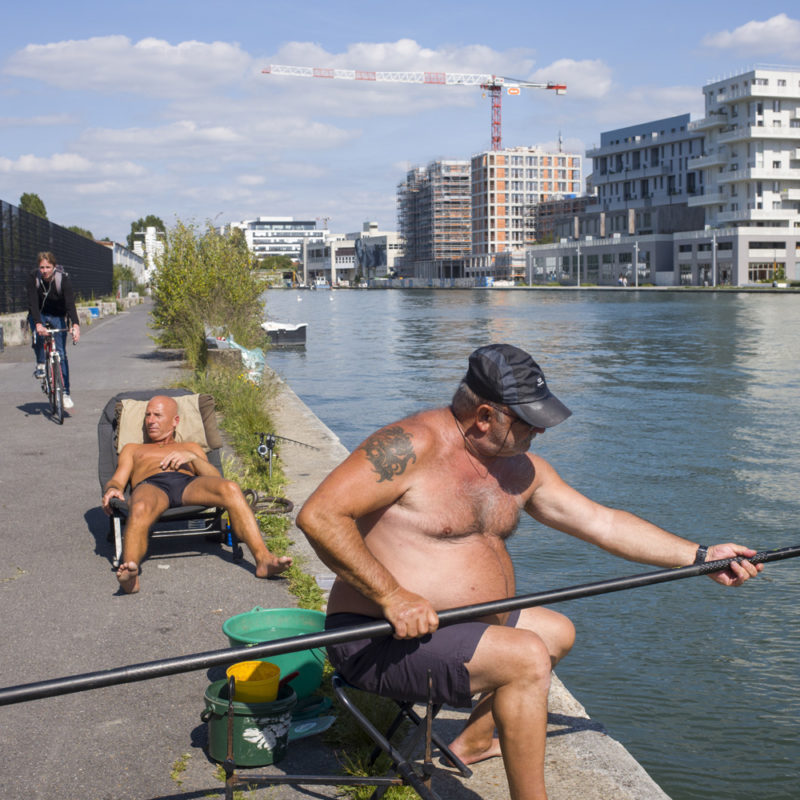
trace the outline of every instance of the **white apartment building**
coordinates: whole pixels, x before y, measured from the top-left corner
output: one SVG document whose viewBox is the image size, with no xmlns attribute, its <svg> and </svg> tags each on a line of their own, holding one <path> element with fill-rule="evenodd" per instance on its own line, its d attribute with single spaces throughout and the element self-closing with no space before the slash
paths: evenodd
<svg viewBox="0 0 800 800">
<path fill-rule="evenodd" d="M 704 196 L 692 198 L 690 204 L 704 207 L 707 224 L 713 227 L 742 227 L 800 228 L 800 68 L 787 70 L 758 69 L 704 86 L 705 117 L 691 124 L 692 129 L 703 134 L 705 142 L 704 153 L 692 164 L 705 174 Z"/>
<path fill-rule="evenodd" d="M 261 259 L 271 256 L 287 256 L 298 263 L 302 261 L 303 247 L 305 242 L 322 241 L 325 231 L 317 228 L 316 220 L 297 220 L 293 217 L 274 217 L 260 216 L 256 219 L 230 223 L 230 228 L 237 228 L 243 231 L 248 247 L 256 258 Z"/>
<path fill-rule="evenodd" d="M 156 261 L 164 254 L 165 248 L 164 238 L 166 233 L 152 226 L 134 233 L 133 253 L 144 260 L 144 269 L 141 280 L 144 284 L 149 284 L 156 266 Z"/>
<path fill-rule="evenodd" d="M 590 180 L 597 191 L 596 202 L 563 227 L 561 243 L 530 248 L 527 258 L 527 276 L 532 279 L 611 284 L 625 277 L 630 285 L 742 285 L 800 280 L 800 67 L 756 68 L 704 86 L 705 116 L 693 122 L 685 115 L 611 131 L 601 135 L 601 146 L 587 151 L 595 166 Z"/>
<path fill-rule="evenodd" d="M 112 250 L 112 262 L 114 266 L 129 267 L 132 271 L 135 279 L 137 283 L 145 283 L 145 261 L 143 257 L 130 250 L 124 245 L 108 240 L 97 241 L 98 243 Z"/>
<path fill-rule="evenodd" d="M 323 242 L 307 241 L 304 248 L 303 264 L 304 268 L 304 282 L 308 284 L 323 282 L 332 285 L 349 285 L 395 274 L 397 261 L 403 256 L 403 240 L 399 233 L 380 230 L 377 222 L 365 222 L 361 231 L 347 234 L 326 234 Z"/>
<path fill-rule="evenodd" d="M 553 153 L 534 147 L 521 147 L 478 153 L 471 158 L 471 213 L 472 245 L 467 274 L 474 277 L 489 276 L 514 280 L 525 276 L 525 243 L 533 239 L 531 210 L 539 202 L 582 193 L 582 158 L 578 154 L 558 152 Z"/>
</svg>

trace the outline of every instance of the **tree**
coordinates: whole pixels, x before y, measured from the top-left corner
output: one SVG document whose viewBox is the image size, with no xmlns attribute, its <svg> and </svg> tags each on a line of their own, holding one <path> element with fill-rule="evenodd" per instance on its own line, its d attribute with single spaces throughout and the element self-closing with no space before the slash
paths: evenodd
<svg viewBox="0 0 800 800">
<path fill-rule="evenodd" d="M 78 226 L 69 226 L 67 229 L 86 238 L 90 239 L 94 241 L 94 237 L 91 231 L 82 228 Z"/>
<path fill-rule="evenodd" d="M 43 219 L 47 219 L 47 213 L 44 203 L 38 195 L 34 193 L 23 193 L 20 198 L 19 206 L 22 210 L 35 215 Z"/>
<path fill-rule="evenodd" d="M 131 230 L 127 238 L 127 243 L 128 249 L 133 250 L 135 238 L 135 234 L 140 234 L 144 232 L 147 227 L 153 227 L 162 232 L 166 233 L 166 226 L 160 217 L 151 214 L 144 218 L 141 218 L 131 223 Z"/>
<path fill-rule="evenodd" d="M 282 255 L 276 255 L 274 256 L 268 256 L 262 259 L 258 263 L 258 268 L 262 270 L 290 271 L 296 268 L 295 262 L 288 256 Z"/>
<path fill-rule="evenodd" d="M 166 233 L 165 253 L 158 260 L 152 283 L 154 306 L 152 313 L 153 325 L 157 332 L 154 338 L 160 346 L 183 348 L 186 360 L 195 368 L 203 363 L 205 353 L 205 327 L 212 327 L 232 336 L 235 341 L 245 347 L 263 345 L 261 286 L 251 267 L 251 255 L 236 237 L 219 234 L 209 222 L 205 232 L 198 231 L 194 225 L 178 221 L 175 227 Z"/>
<path fill-rule="evenodd" d="M 136 278 L 132 268 L 124 265 L 116 264 L 113 267 L 112 290 L 115 297 L 120 294 L 119 289 L 121 282 L 127 286 L 126 291 L 131 291 L 136 284 Z"/>
</svg>

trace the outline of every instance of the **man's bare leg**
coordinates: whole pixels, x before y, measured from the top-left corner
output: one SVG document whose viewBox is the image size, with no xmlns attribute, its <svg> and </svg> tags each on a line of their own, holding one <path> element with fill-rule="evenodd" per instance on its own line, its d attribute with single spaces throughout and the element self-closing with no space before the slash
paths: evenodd
<svg viewBox="0 0 800 800">
<path fill-rule="evenodd" d="M 117 578 L 124 593 L 132 594 L 139 591 L 139 568 L 147 549 L 149 528 L 168 507 L 169 503 L 166 494 L 158 488 L 148 484 L 139 484 L 131 495 L 130 512 L 123 534 L 123 548 L 122 559 L 117 571 Z"/>
<path fill-rule="evenodd" d="M 472 659 L 467 665 L 473 690 L 489 692 L 478 702 L 465 728 L 451 745 L 454 752 L 467 763 L 473 763 L 502 753 L 512 800 L 543 800 L 547 797 L 544 782 L 544 757 L 547 721 L 547 700 L 552 666 L 569 651 L 574 640 L 574 629 L 570 621 L 562 615 L 545 609 L 530 609 L 522 612 L 516 628 L 493 626 L 484 634 Z M 493 735 L 496 726 L 500 738 Z"/>
<path fill-rule="evenodd" d="M 207 477 L 199 477 L 186 486 L 181 502 L 188 504 L 219 506 L 225 508 L 229 515 L 232 527 L 236 535 L 249 549 L 256 563 L 256 577 L 265 578 L 279 574 L 291 566 L 293 559 L 289 556 L 278 557 L 271 553 L 264 542 L 258 523 L 238 484 L 223 478 Z"/>
</svg>

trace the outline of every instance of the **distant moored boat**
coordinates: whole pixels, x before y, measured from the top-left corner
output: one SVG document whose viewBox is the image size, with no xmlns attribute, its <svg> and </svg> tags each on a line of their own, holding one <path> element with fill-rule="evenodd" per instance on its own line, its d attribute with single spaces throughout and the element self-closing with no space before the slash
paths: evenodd
<svg viewBox="0 0 800 800">
<path fill-rule="evenodd" d="M 266 330 L 272 346 L 304 346 L 306 342 L 307 323 L 300 323 L 294 324 L 270 321 L 261 323 L 262 329 Z"/>
</svg>

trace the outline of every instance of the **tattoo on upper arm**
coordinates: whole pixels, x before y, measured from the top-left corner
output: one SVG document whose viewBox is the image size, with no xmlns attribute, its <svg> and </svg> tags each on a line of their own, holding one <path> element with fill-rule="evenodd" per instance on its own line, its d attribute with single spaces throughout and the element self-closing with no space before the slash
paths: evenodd
<svg viewBox="0 0 800 800">
<path fill-rule="evenodd" d="M 411 440 L 411 435 L 404 431 L 401 426 L 395 426 L 380 431 L 371 436 L 365 443 L 363 447 L 367 457 L 379 477 L 377 481 L 391 480 L 396 475 L 402 474 L 410 461 L 416 461 L 416 457 Z"/>
</svg>

